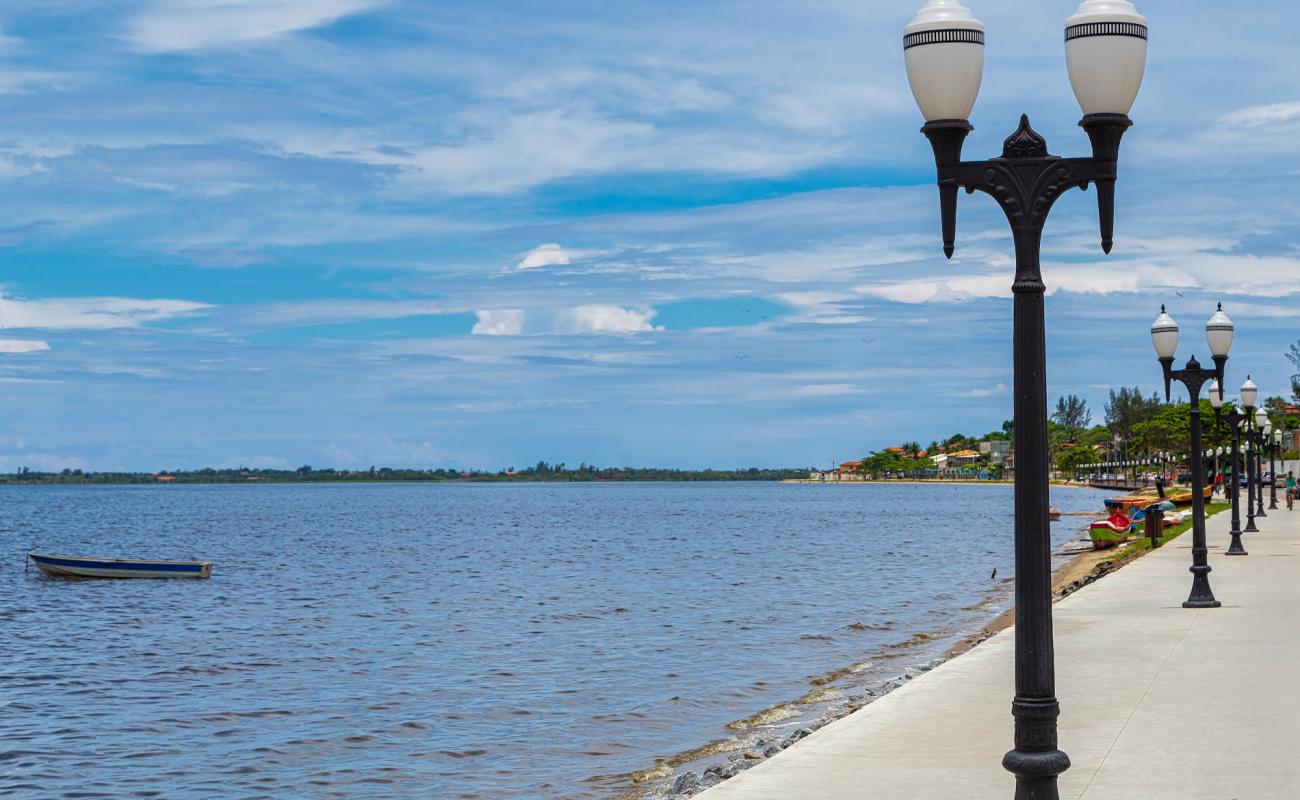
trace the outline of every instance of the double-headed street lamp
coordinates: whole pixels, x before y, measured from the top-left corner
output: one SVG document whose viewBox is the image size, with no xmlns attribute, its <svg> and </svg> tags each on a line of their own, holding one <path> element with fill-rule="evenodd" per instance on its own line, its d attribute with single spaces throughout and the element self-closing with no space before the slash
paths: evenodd
<svg viewBox="0 0 1300 800">
<path fill-rule="evenodd" d="M 926 122 L 922 130 L 934 149 L 939 189 L 944 254 L 950 258 L 954 250 L 958 188 L 988 193 L 1002 208 L 1011 228 L 1016 258 L 1013 311 L 1015 458 L 1015 695 L 1012 705 L 1016 745 L 1003 759 L 1003 767 L 1015 774 L 1018 800 L 1057 800 L 1057 776 L 1070 767 L 1068 756 L 1058 749 L 1051 604 L 1046 367 L 1043 282 L 1040 267 L 1041 234 L 1053 202 L 1068 189 L 1096 184 L 1102 247 L 1108 254 L 1112 246 L 1118 150 L 1144 73 L 1147 48 L 1147 22 L 1127 0 L 1086 0 L 1065 23 L 1066 58 L 1071 85 L 1084 114 L 1080 122 L 1092 144 L 1091 158 L 1062 158 L 1048 154 L 1045 141 L 1022 115 L 1018 129 L 1004 141 L 1002 156 L 982 161 L 961 161 L 962 144 L 972 129 L 969 118 L 981 84 L 984 59 L 984 25 L 958 0 L 929 0 L 904 31 L 904 52 L 910 86 Z"/>
<path fill-rule="evenodd" d="M 1279 429 L 1272 430 L 1272 437 L 1271 446 L 1269 451 L 1270 475 L 1270 498 L 1269 509 L 1273 510 L 1277 510 L 1276 493 L 1276 488 L 1277 480 L 1275 460 L 1279 453 L 1280 447 L 1283 437 L 1282 431 Z"/>
<path fill-rule="evenodd" d="M 1263 498 L 1263 476 L 1262 469 L 1264 452 L 1267 447 L 1272 430 L 1271 422 L 1264 407 L 1260 406 L 1255 410 L 1254 419 L 1254 428 L 1251 441 L 1255 457 L 1254 470 L 1255 479 L 1254 496 L 1256 505 L 1255 518 L 1266 517 Z"/>
<path fill-rule="evenodd" d="M 1221 414 L 1223 395 L 1220 383 L 1216 380 L 1211 382 L 1207 392 L 1217 420 L 1226 420 L 1231 430 L 1231 446 L 1229 452 L 1231 471 L 1230 486 L 1224 487 L 1231 504 L 1231 542 L 1224 555 L 1249 555 L 1242 545 L 1239 503 L 1239 477 L 1238 460 L 1240 451 L 1242 427 L 1248 415 L 1238 411 L 1235 407 L 1230 406 L 1226 414 Z M 1242 401 L 1250 390 L 1253 403 L 1255 388 L 1249 377 L 1241 389 Z"/>
<path fill-rule="evenodd" d="M 1213 596 L 1208 579 L 1210 570 L 1206 541 L 1203 491 L 1204 483 L 1203 449 L 1201 441 L 1200 392 L 1202 386 L 1214 379 L 1222 387 L 1224 380 L 1224 371 L 1234 332 L 1232 323 L 1220 307 L 1206 323 L 1206 339 L 1215 365 L 1214 369 L 1203 369 L 1193 355 L 1182 370 L 1173 370 L 1174 356 L 1177 348 L 1179 328 L 1163 307 L 1151 328 L 1152 341 L 1162 368 L 1167 403 L 1170 396 L 1171 380 L 1177 380 L 1187 388 L 1190 401 L 1190 467 L 1192 486 L 1193 541 L 1192 546 L 1193 564 L 1190 568 L 1193 578 L 1191 593 L 1183 604 L 1184 608 L 1212 608 L 1221 605 Z"/>
<path fill-rule="evenodd" d="M 1264 501 L 1264 478 L 1263 465 L 1266 454 L 1270 453 L 1273 429 L 1265 408 L 1261 405 L 1255 412 L 1256 431 L 1254 443 L 1256 447 L 1257 462 L 1256 466 L 1257 486 L 1256 491 L 1257 517 L 1266 517 Z"/>
<path fill-rule="evenodd" d="M 1258 388 L 1248 374 L 1247 380 L 1242 384 L 1240 400 L 1244 410 L 1242 430 L 1243 450 L 1243 465 L 1246 477 L 1246 495 L 1247 523 L 1244 532 L 1258 532 L 1255 520 L 1254 486 L 1255 482 L 1255 463 L 1252 453 L 1252 426 L 1255 414 L 1255 405 L 1258 395 Z"/>
</svg>

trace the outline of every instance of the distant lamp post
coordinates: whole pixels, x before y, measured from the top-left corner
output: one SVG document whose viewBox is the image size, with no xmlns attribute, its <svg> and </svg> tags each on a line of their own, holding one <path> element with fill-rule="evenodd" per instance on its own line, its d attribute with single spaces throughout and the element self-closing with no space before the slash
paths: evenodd
<svg viewBox="0 0 1300 800">
<path fill-rule="evenodd" d="M 1279 429 L 1272 431 L 1272 447 L 1270 451 L 1270 509 L 1277 509 L 1276 492 L 1277 477 L 1275 460 L 1279 454 L 1281 444 L 1283 437 L 1282 431 Z"/>
<path fill-rule="evenodd" d="M 1256 431 L 1254 443 L 1256 458 L 1255 470 L 1256 480 L 1256 518 L 1266 517 L 1263 495 L 1263 473 L 1262 469 L 1264 453 L 1268 446 L 1268 439 L 1271 433 L 1271 425 L 1266 410 L 1261 406 L 1256 409 L 1255 415 Z"/>
<path fill-rule="evenodd" d="M 932 146 L 937 170 L 944 255 L 952 257 L 955 245 L 958 188 L 988 193 L 1003 210 L 1012 232 L 1016 260 L 1013 309 L 1015 461 L 1015 605 L 1016 687 L 1011 711 L 1015 722 L 1015 747 L 1003 758 L 1003 766 L 1015 775 L 1017 800 L 1058 800 L 1057 776 L 1070 767 L 1069 757 L 1058 748 L 1051 596 L 1044 292 L 1039 258 L 1042 232 L 1053 203 L 1069 189 L 1096 186 L 1102 250 L 1108 253 L 1113 245 L 1115 184 L 1120 141 L 1132 123 L 1128 115 L 1142 81 L 1147 54 L 1147 21 L 1128 0 L 1085 0 L 1065 24 L 1066 59 L 1071 86 L 1084 114 L 1080 125 L 1090 138 L 1092 157 L 1062 158 L 1048 154 L 1045 140 L 1030 127 L 1027 115 L 1022 115 L 1018 129 L 1005 140 L 1001 156 L 983 161 L 961 161 L 962 144 L 973 128 L 968 120 L 982 82 L 985 26 L 958 0 L 928 0 L 905 30 L 904 53 L 910 86 L 926 123 L 921 130 Z"/>
<path fill-rule="evenodd" d="M 1243 532 L 1259 532 L 1255 522 L 1254 484 L 1256 477 L 1252 452 L 1253 426 L 1255 406 L 1258 395 L 1258 388 L 1249 375 L 1239 390 L 1244 413 L 1242 433 L 1243 447 L 1243 466 L 1246 476 L 1246 497 L 1247 523 Z"/>
<path fill-rule="evenodd" d="M 1234 407 L 1230 407 L 1226 413 L 1220 416 L 1223 399 L 1221 384 L 1216 380 L 1211 382 L 1207 393 L 1217 419 L 1225 419 L 1231 430 L 1231 446 L 1228 452 L 1231 469 L 1230 481 L 1224 486 L 1231 505 L 1231 516 L 1230 545 L 1224 553 L 1230 556 L 1241 556 L 1248 555 L 1242 544 L 1241 537 L 1242 533 L 1239 506 L 1239 481 L 1238 460 L 1240 444 L 1241 427 L 1246 417 Z"/>
<path fill-rule="evenodd" d="M 1171 382 L 1176 379 L 1186 387 L 1190 400 L 1190 451 L 1189 455 L 1192 489 L 1193 541 L 1192 545 L 1193 565 L 1189 568 L 1194 577 L 1189 599 L 1182 604 L 1187 608 L 1211 608 L 1220 606 L 1210 588 L 1208 577 L 1210 570 L 1206 540 L 1203 490 L 1204 484 L 1203 448 L 1201 440 L 1200 393 L 1202 386 L 1214 379 L 1221 386 L 1224 381 L 1224 371 L 1234 332 L 1232 324 L 1220 307 L 1206 324 L 1206 339 L 1215 365 L 1214 369 L 1203 369 L 1193 355 L 1182 370 L 1173 370 L 1173 364 L 1179 336 L 1178 326 L 1163 307 L 1151 327 L 1152 341 L 1162 368 L 1167 403 L 1170 395 Z"/>
</svg>

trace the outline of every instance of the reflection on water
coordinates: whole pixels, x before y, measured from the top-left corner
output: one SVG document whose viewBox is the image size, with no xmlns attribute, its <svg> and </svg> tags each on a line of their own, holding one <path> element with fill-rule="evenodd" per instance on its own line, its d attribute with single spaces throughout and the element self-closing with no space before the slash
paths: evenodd
<svg viewBox="0 0 1300 800">
<path fill-rule="evenodd" d="M 655 767 L 656 759 L 777 725 L 936 654 L 1005 603 L 1012 562 L 1009 486 L 819 486 L 760 484 L 588 484 L 584 485 L 373 485 L 208 487 L 1 487 L 6 516 L 0 531 L 0 704 L 0 795 L 30 797 L 608 798 L 627 788 L 627 775 Z M 210 581 L 65 581 L 23 573 L 22 552 L 31 546 L 69 554 L 209 559 L 217 564 Z M 1067 511 L 1099 508 L 1098 493 L 1062 490 L 1052 500 Z M 1069 518 L 1053 527 L 1058 543 L 1083 523 Z"/>
</svg>

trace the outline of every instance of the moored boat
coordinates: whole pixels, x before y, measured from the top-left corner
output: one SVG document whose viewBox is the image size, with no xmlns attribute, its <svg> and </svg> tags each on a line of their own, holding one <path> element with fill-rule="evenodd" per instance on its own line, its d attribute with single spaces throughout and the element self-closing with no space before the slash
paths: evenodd
<svg viewBox="0 0 1300 800">
<path fill-rule="evenodd" d="M 1132 523 L 1129 517 L 1117 510 L 1105 519 L 1091 523 L 1089 533 L 1094 549 L 1104 549 L 1115 546 L 1127 540 L 1132 529 Z"/>
<path fill-rule="evenodd" d="M 204 561 L 179 561 L 84 557 L 29 552 L 28 556 L 45 575 L 53 577 L 106 578 L 210 578 L 213 563 Z"/>
</svg>

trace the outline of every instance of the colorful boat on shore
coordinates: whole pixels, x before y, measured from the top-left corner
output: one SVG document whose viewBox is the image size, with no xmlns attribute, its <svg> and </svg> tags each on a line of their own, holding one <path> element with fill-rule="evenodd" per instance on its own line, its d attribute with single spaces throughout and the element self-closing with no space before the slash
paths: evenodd
<svg viewBox="0 0 1300 800">
<path fill-rule="evenodd" d="M 1104 501 L 1107 509 L 1125 512 L 1134 509 L 1148 506 L 1162 499 L 1154 490 L 1146 493 L 1141 493 L 1109 498 Z M 1192 501 L 1192 491 L 1188 489 L 1166 492 L 1163 499 L 1177 505 L 1189 505 Z M 1210 501 L 1212 494 L 1213 486 L 1206 486 L 1203 491 L 1204 501 Z"/>
<path fill-rule="evenodd" d="M 171 561 L 84 557 L 28 552 L 28 556 L 41 572 L 50 577 L 101 578 L 192 578 L 205 579 L 210 577 L 213 563 L 198 561 Z"/>
<path fill-rule="evenodd" d="M 1128 540 L 1133 527 L 1131 519 L 1120 511 L 1115 511 L 1105 519 L 1094 522 L 1090 525 L 1089 533 L 1094 549 L 1104 549 L 1117 546 L 1119 544 Z"/>
</svg>

